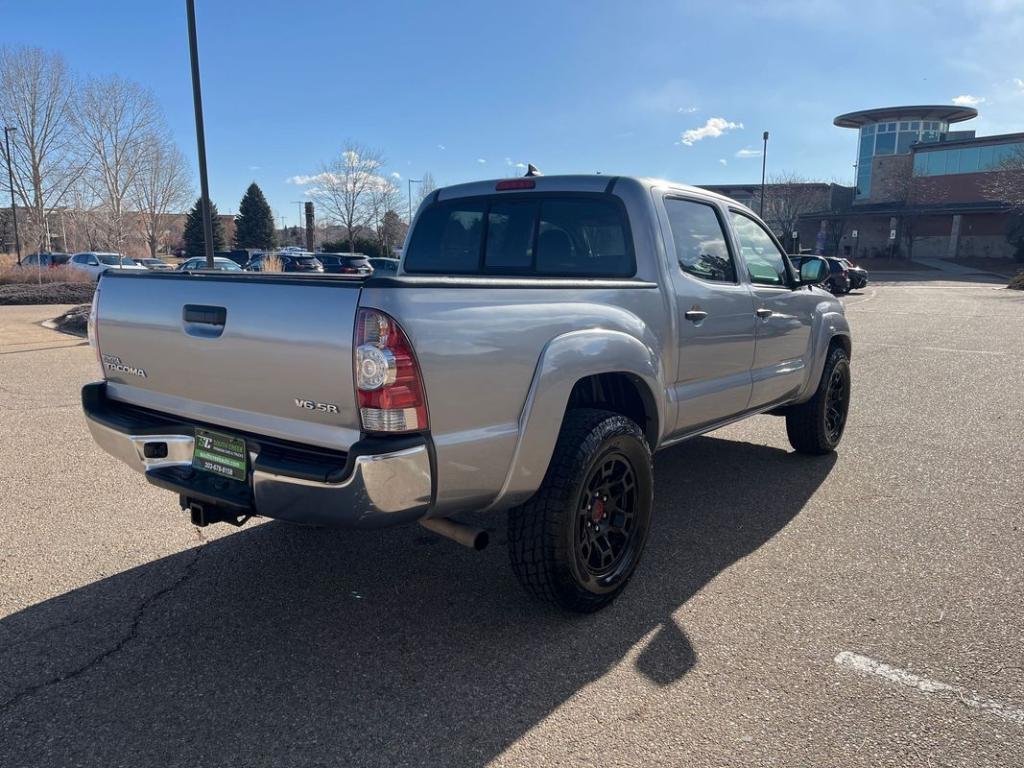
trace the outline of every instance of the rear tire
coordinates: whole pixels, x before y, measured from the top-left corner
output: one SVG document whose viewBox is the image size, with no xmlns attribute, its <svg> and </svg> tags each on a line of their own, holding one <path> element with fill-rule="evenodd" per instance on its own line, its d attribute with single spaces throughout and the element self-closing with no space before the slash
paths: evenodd
<svg viewBox="0 0 1024 768">
<path fill-rule="evenodd" d="M 546 476 L 538 492 L 528 502 L 508 512 L 509 552 L 513 571 L 525 589 L 535 597 L 570 611 L 590 613 L 607 606 L 622 592 L 638 565 L 649 529 L 653 498 L 653 477 L 650 449 L 638 424 L 616 413 L 593 409 L 578 409 L 567 412 Z"/>
<path fill-rule="evenodd" d="M 789 408 L 786 414 L 787 435 L 793 448 L 800 453 L 819 455 L 833 451 L 842 438 L 848 413 L 851 391 L 851 379 L 849 358 L 843 348 L 837 345 L 830 349 L 815 396 L 806 402 Z"/>
</svg>

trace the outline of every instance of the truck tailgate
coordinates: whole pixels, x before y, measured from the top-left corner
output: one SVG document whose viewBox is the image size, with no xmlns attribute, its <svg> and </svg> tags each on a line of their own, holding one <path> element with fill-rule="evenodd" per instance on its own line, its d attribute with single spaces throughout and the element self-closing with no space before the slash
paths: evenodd
<svg viewBox="0 0 1024 768">
<path fill-rule="evenodd" d="M 361 283 L 354 280 L 282 276 L 143 273 L 129 276 L 111 275 L 101 279 L 96 334 L 112 399 L 223 427 L 343 451 L 358 439 L 360 426 L 354 389 L 352 343 Z"/>
</svg>

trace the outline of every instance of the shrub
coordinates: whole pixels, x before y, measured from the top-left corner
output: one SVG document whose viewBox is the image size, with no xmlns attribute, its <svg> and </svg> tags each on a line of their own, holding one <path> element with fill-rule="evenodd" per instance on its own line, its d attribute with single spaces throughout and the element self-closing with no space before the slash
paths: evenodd
<svg viewBox="0 0 1024 768">
<path fill-rule="evenodd" d="M 1009 283 L 1008 287 L 1012 289 L 1024 291 L 1024 272 L 1020 272 Z"/>
<path fill-rule="evenodd" d="M 36 267 L 25 266 L 19 267 L 14 263 L 0 264 L 0 285 L 20 285 L 58 283 L 92 283 L 92 278 L 88 273 L 65 266 L 40 269 Z"/>
<path fill-rule="evenodd" d="M 279 256 L 275 254 L 264 256 L 262 263 L 262 271 L 279 273 L 283 271 L 283 264 Z"/>
</svg>

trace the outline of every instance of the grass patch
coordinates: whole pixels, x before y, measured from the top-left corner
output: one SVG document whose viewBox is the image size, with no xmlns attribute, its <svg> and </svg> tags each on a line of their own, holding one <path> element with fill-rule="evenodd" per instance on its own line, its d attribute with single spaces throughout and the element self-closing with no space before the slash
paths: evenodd
<svg viewBox="0 0 1024 768">
<path fill-rule="evenodd" d="M 87 330 L 88 318 L 91 308 L 91 304 L 82 304 L 74 307 L 53 321 L 56 326 L 60 331 L 84 337 L 87 336 Z"/>
<path fill-rule="evenodd" d="M 87 284 L 93 282 L 92 278 L 88 273 L 65 266 L 46 268 L 19 266 L 5 258 L 4 262 L 0 262 L 0 286 L 15 285 L 38 285 L 56 283 L 80 283 Z"/>
<path fill-rule="evenodd" d="M 1016 275 L 1010 282 L 1008 285 L 1008 288 L 1024 291 L 1024 271 Z"/>
</svg>

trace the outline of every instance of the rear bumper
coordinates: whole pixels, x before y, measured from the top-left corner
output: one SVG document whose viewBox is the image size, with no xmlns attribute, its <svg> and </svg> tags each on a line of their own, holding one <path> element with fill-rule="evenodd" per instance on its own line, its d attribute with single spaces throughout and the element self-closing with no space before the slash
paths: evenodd
<svg viewBox="0 0 1024 768">
<path fill-rule="evenodd" d="M 249 435 L 236 435 L 245 439 L 250 468 L 248 482 L 233 481 L 193 469 L 192 460 L 196 428 L 217 426 L 191 423 L 108 400 L 105 381 L 86 385 L 82 391 L 83 408 L 90 431 L 101 448 L 143 474 L 152 483 L 191 499 L 236 510 L 241 514 L 253 514 L 300 523 L 342 527 L 373 528 L 402 523 L 422 517 L 430 506 L 433 488 L 429 446 L 422 436 L 395 439 L 369 438 L 355 443 L 347 454 L 332 453 Z"/>
</svg>

